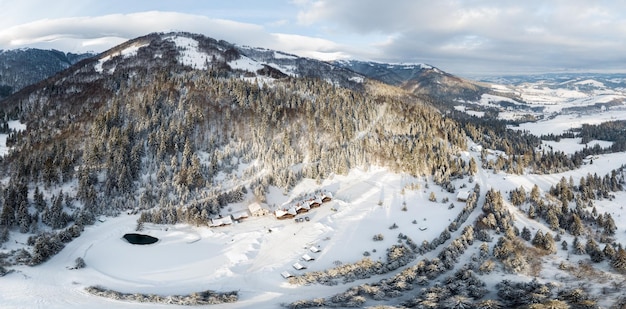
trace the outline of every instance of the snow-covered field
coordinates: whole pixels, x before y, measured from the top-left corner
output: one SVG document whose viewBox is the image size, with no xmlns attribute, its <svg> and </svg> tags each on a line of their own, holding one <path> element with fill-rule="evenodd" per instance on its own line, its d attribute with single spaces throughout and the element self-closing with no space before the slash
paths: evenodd
<svg viewBox="0 0 626 309">
<path fill-rule="evenodd" d="M 462 209 L 463 203 L 456 201 L 455 195 L 445 192 L 428 180 L 392 173 L 382 168 L 372 168 L 368 171 L 354 169 L 347 175 L 334 175 L 317 186 L 314 180 L 304 180 L 287 196 L 274 189 L 268 197 L 268 202 L 287 203 L 305 193 L 320 189 L 335 193 L 332 201 L 301 216 L 308 216 L 311 221 L 298 223 L 291 219 L 277 220 L 273 216 L 251 217 L 239 224 L 216 228 L 181 225 L 170 226 L 146 224 L 142 233 L 159 238 L 158 243 L 142 246 L 129 244 L 121 236 L 135 231 L 137 215 L 123 214 L 88 227 L 82 235 L 67 245 L 64 250 L 42 265 L 34 267 L 20 266 L 12 273 L 0 279 L 2 308 L 100 308 L 173 307 L 169 305 L 144 304 L 112 300 L 91 295 L 84 291 L 86 286 L 98 285 L 125 293 L 185 294 L 209 289 L 219 291 L 239 291 L 239 302 L 218 306 L 222 308 L 275 308 L 278 304 L 303 299 L 332 295 L 364 281 L 338 286 L 292 286 L 279 274 L 284 271 L 299 274 L 291 265 L 297 261 L 312 270 L 331 269 L 337 262 L 350 263 L 361 259 L 365 251 L 370 252 L 373 260 L 384 258 L 385 250 L 396 242 L 398 233 L 406 234 L 418 243 L 433 239 Z M 552 175 L 510 175 L 480 170 L 476 180 L 484 189 L 495 188 L 505 193 L 522 185 L 528 189 L 537 183 L 543 192 L 563 178 L 573 177 L 575 182 L 589 173 L 605 174 L 626 162 L 626 156 L 622 153 L 601 156 L 591 165 L 586 165 L 578 170 Z M 599 211 L 610 211 L 619 223 L 623 210 L 607 200 L 598 203 Z M 77 257 L 82 257 L 88 265 L 84 269 L 70 270 Z M 371 238 L 378 233 L 383 234 L 385 240 L 374 242 Z M 474 186 L 465 179 L 456 181 L 455 185 Z M 305 253 L 316 259 L 307 263 L 300 258 Z M 427 200 L 432 191 L 437 196 L 437 203 Z M 315 254 L 308 249 L 317 246 L 321 251 Z M 626 242 L 622 232 L 617 241 Z M 465 155 L 479 156 L 477 151 Z M 626 225 L 617 223 L 621 231 Z M 398 229 L 388 229 L 395 223 Z M 451 202 L 458 207 L 449 208 Z"/>
<path fill-rule="evenodd" d="M 292 274 L 329 269 L 340 263 L 353 263 L 363 258 L 366 250 L 372 260 L 385 259 L 386 249 L 395 244 L 399 233 L 407 235 L 416 243 L 435 238 L 460 212 L 464 204 L 428 179 L 393 173 L 383 168 L 372 167 L 367 170 L 354 169 L 347 175 L 334 175 L 318 184 L 315 180 L 305 179 L 288 193 L 273 187 L 267 197 L 267 204 L 284 207 L 320 190 L 333 193 L 333 200 L 298 217 L 308 217 L 310 221 L 296 222 L 292 219 L 278 220 L 272 215 L 248 218 L 240 223 L 218 228 L 200 227 L 180 224 L 173 226 L 146 224 L 142 232 L 160 239 L 156 244 L 142 246 L 129 244 L 122 237 L 125 233 L 135 232 L 137 215 L 124 214 L 97 222 L 50 260 L 36 267 L 17 266 L 14 272 L 0 279 L 0 308 L 171 308 L 176 306 L 126 302 L 93 296 L 85 291 L 86 287 L 96 285 L 122 292 L 166 295 L 185 294 L 206 290 L 239 291 L 239 302 L 217 306 L 221 308 L 276 308 L 281 304 L 303 299 L 328 296 L 345 291 L 349 287 L 374 280 L 362 280 L 335 286 L 312 285 L 308 286 L 292 286 L 280 274 L 287 271 Z M 474 180 L 481 185 L 483 195 L 490 188 L 500 190 L 505 198 L 512 189 L 524 186 L 527 192 L 536 184 L 544 193 L 564 177 L 578 183 L 580 178 L 592 174 L 603 176 L 626 163 L 626 153 L 598 155 L 593 162 L 573 171 L 547 175 L 513 175 L 480 169 Z M 586 123 L 593 124 L 626 118 L 626 110 L 612 109 L 605 112 L 558 115 L 549 119 L 514 127 L 537 135 L 553 133 L 558 134 Z M 626 214 L 619 202 L 626 194 L 618 191 L 615 200 L 595 201 L 598 212 L 611 212 L 618 227 L 616 242 L 626 243 L 626 221 L 621 216 Z M 577 137 L 558 142 L 544 141 L 543 146 L 571 154 L 585 147 Z M 546 258 L 556 265 L 547 264 L 540 276 L 552 280 L 557 276 L 557 261 L 569 260 L 567 252 L 559 252 Z M 542 223 L 528 219 L 522 212 L 515 212 L 518 227 L 529 226 L 534 230 L 547 229 Z M 3 244 L 0 252 L 19 247 L 24 238 L 13 232 L 11 242 Z M 466 178 L 453 181 L 458 191 L 469 190 L 475 185 Z M 256 63 L 243 58 L 234 63 L 242 68 L 256 68 Z M 249 202 L 228 205 L 228 213 L 244 210 Z M 481 278 L 491 286 L 505 277 L 501 274 Z M 77 257 L 85 259 L 86 268 L 71 270 Z M 479 150 L 463 153 L 463 159 L 480 158 Z M 612 143 L 605 141 L 591 141 L 587 146 L 609 147 Z M 6 136 L 0 135 L 0 151 L 6 151 Z M 308 270 L 296 270 L 291 266 L 297 262 L 306 266 Z M 373 241 L 372 237 L 378 233 L 384 236 L 383 241 Z M 562 97 L 575 98 L 576 93 L 560 93 Z M 492 104 L 496 97 L 486 97 L 484 104 Z M 314 257 L 313 261 L 301 260 L 304 254 Z M 11 128 L 24 129 L 19 123 L 13 122 Z M 600 86 L 590 80 L 580 85 Z M 436 197 L 436 203 L 428 200 L 432 192 Z M 309 249 L 313 246 L 321 250 L 314 253 Z M 565 235 L 564 239 L 571 243 L 573 238 Z M 457 106 L 458 110 L 466 110 L 466 106 Z M 538 88 L 537 97 L 544 91 Z M 394 223 L 398 229 L 389 229 Z"/>
<path fill-rule="evenodd" d="M 492 79 L 488 82 L 493 93 L 484 93 L 479 100 L 473 101 L 458 100 L 459 103 L 480 108 L 494 108 L 499 111 L 499 118 L 506 120 L 516 120 L 530 115 L 538 117 L 543 116 L 553 116 L 563 113 L 597 113 L 609 110 L 613 113 L 624 109 L 626 100 L 626 92 L 620 79 L 612 79 L 602 75 L 581 77 L 576 75 L 569 76 L 556 76 L 540 78 L 535 76 L 522 76 L 511 79 Z"/>
<path fill-rule="evenodd" d="M 63 251 L 44 264 L 35 267 L 17 266 L 17 271 L 2 278 L 0 284 L 12 287 L 0 289 L 3 308 L 82 308 L 137 307 L 141 304 L 120 302 L 89 295 L 83 289 L 88 286 L 97 285 L 127 293 L 184 294 L 209 289 L 219 291 L 239 291 L 240 301 L 219 307 L 244 308 L 253 305 L 257 308 L 275 308 L 278 303 L 340 292 L 345 286 L 334 287 L 314 286 L 296 287 L 289 285 L 279 273 L 286 271 L 296 274 L 301 273 L 290 266 L 296 262 L 306 265 L 309 270 L 322 270 L 334 267 L 337 262 L 350 263 L 362 260 L 364 251 L 369 251 L 373 260 L 385 258 L 385 249 L 396 243 L 398 233 L 409 235 L 417 243 L 435 238 L 458 213 L 464 204 L 454 200 L 453 195 L 430 183 L 431 190 L 425 188 L 427 181 L 389 172 L 385 169 L 373 168 L 369 171 L 354 170 L 347 176 L 336 175 L 316 187 L 314 180 L 305 180 L 292 191 L 296 194 L 320 188 L 334 193 L 334 200 L 301 216 L 308 216 L 311 221 L 298 223 L 291 219 L 277 220 L 271 215 L 263 217 L 251 217 L 238 224 L 219 228 L 197 227 L 185 225 L 167 226 L 146 224 L 142 233 L 159 238 L 158 243 L 142 246 L 129 244 L 121 237 L 126 233 L 135 231 L 137 215 L 124 215 L 88 226 L 81 236 L 67 245 Z M 84 269 L 70 270 L 77 257 L 82 257 L 88 266 Z M 316 259 L 308 263 L 300 259 L 305 252 Z M 375 242 L 371 238 L 377 233 L 384 234 L 384 240 Z M 438 202 L 427 201 L 431 191 L 436 194 Z M 315 254 L 307 249 L 316 245 L 321 251 Z M 442 203 L 442 198 L 449 198 L 450 202 Z M 459 206 L 448 209 L 452 202 Z M 398 229 L 388 229 L 395 223 Z M 271 202 L 274 192 L 267 198 Z M 276 196 L 277 201 L 286 197 Z M 402 210 L 406 202 L 406 211 Z"/>
<path fill-rule="evenodd" d="M 620 120 L 626 120 L 626 109 L 617 109 L 604 112 L 588 113 L 562 114 L 550 119 L 533 122 L 522 123 L 518 126 L 511 126 L 510 128 L 529 132 L 534 135 L 551 134 L 551 133 L 556 135 L 561 134 L 568 130 L 581 127 L 584 124 L 598 124 L 609 121 Z"/>
</svg>

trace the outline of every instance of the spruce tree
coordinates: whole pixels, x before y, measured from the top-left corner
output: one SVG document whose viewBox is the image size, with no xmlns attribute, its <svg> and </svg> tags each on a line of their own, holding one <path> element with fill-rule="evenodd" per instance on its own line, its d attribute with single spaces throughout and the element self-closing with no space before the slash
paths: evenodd
<svg viewBox="0 0 626 309">
<path fill-rule="evenodd" d="M 525 226 L 524 226 L 521 232 L 521 238 L 522 238 L 527 241 L 530 241 L 532 236 L 531 231 Z"/>
<path fill-rule="evenodd" d="M 612 262 L 612 266 L 616 269 L 620 271 L 626 271 L 626 251 L 622 248 L 620 248 L 615 255 L 615 256 Z"/>
</svg>

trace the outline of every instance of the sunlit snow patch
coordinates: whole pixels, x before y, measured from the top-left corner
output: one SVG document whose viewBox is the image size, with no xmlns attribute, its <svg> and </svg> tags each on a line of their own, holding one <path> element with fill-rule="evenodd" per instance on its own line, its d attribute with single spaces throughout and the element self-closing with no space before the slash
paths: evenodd
<svg viewBox="0 0 626 309">
<path fill-rule="evenodd" d="M 127 57 L 135 56 L 140 48 L 149 45 L 147 44 L 134 44 L 126 48 L 121 51 L 111 55 L 106 56 L 100 59 L 94 68 L 97 72 L 102 73 L 103 73 L 103 64 L 108 61 L 112 58 L 116 56 L 120 56 L 124 58 L 129 58 Z M 115 68 L 111 68 L 107 73 L 111 74 L 112 73 L 114 72 Z"/>
<path fill-rule="evenodd" d="M 209 59 L 207 54 L 199 51 L 198 45 L 198 41 L 194 39 L 180 36 L 176 36 L 170 39 L 180 48 L 180 54 L 178 58 L 179 62 L 184 65 L 189 66 L 195 69 L 206 69 Z"/>
</svg>

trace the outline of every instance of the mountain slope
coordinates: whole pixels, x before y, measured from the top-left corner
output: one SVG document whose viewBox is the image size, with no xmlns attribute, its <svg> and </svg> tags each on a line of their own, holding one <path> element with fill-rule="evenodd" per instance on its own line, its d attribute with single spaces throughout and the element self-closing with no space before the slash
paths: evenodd
<svg viewBox="0 0 626 309">
<path fill-rule="evenodd" d="M 397 86 L 417 95 L 427 95 L 437 100 L 443 101 L 466 100 L 468 101 L 479 100 L 482 94 L 486 93 L 490 90 L 486 85 L 476 82 L 464 79 L 442 71 L 432 66 L 424 64 L 392 64 L 351 60 L 347 61 L 343 60 L 334 62 L 338 66 L 346 68 L 373 79 L 381 81 L 388 84 Z"/>
<path fill-rule="evenodd" d="M 451 176 L 467 173 L 455 154 L 466 147 L 465 135 L 453 121 L 441 117 L 438 111 L 399 89 L 364 80 L 360 75 L 322 62 L 282 55 L 277 58 L 276 52 L 237 47 L 231 44 L 188 33 L 151 34 L 132 40 L 93 58 L 85 60 L 50 79 L 24 89 L 5 101 L 5 111 L 16 111 L 28 129 L 17 136 L 14 150 L 5 160 L 4 169 L 15 179 L 26 181 L 31 188 L 41 185 L 48 187 L 78 181 L 75 203 L 90 215 L 130 208 L 172 207 L 181 204 L 186 205 L 178 216 L 164 221 L 185 222 L 206 220 L 209 214 L 217 215 L 227 203 L 240 199 L 245 186 L 251 190 L 262 201 L 269 184 L 288 190 L 302 178 L 324 178 L 334 173 L 345 173 L 353 167 L 376 164 L 418 175 L 434 175 L 437 182 L 446 184 Z M 74 209 L 69 217 L 51 225 L 64 226 L 79 216 L 80 209 Z M 146 198 L 134 199 L 139 194 Z"/>
<path fill-rule="evenodd" d="M 55 50 L 27 49 L 20 49 L 16 50 L 10 50 L 0 51 L 0 99 L 1 99 L 29 85 L 40 81 L 58 72 L 67 68 L 83 59 L 93 56 L 93 54 L 80 54 L 66 53 Z"/>
</svg>

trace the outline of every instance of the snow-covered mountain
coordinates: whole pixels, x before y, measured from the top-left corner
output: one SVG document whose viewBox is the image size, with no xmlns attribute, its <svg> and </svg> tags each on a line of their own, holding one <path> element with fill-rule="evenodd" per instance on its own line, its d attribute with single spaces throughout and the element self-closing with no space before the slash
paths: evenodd
<svg viewBox="0 0 626 309">
<path fill-rule="evenodd" d="M 145 58 L 145 54 L 158 58 L 162 57 L 166 60 L 173 60 L 157 50 L 157 40 L 163 47 L 168 46 L 175 48 L 176 59 L 178 63 L 191 69 L 219 71 L 238 72 L 246 78 L 262 78 L 278 79 L 289 77 L 300 77 L 317 78 L 328 81 L 339 86 L 351 88 L 359 88 L 364 80 L 364 76 L 318 60 L 303 58 L 277 51 L 236 45 L 195 34 L 183 33 L 172 33 L 168 34 L 154 34 L 132 40 L 99 55 L 95 67 L 97 72 L 112 74 L 115 70 L 118 63 L 130 59 L 134 61 L 141 60 L 141 64 L 150 63 L 152 59 Z"/>
<path fill-rule="evenodd" d="M 219 304 L 220 308 L 257 308 L 362 307 L 417 308 L 620 307 L 626 304 L 622 291 L 626 266 L 626 228 L 618 202 L 626 196 L 625 122 L 597 118 L 583 123 L 555 118 L 568 128 L 538 121 L 518 128 L 497 119 L 506 105 L 530 107 L 513 88 L 467 81 L 426 65 L 336 64 L 297 57 L 282 52 L 241 46 L 191 33 L 157 33 L 137 38 L 74 65 L 1 101 L 0 148 L 5 154 L 0 163 L 0 303 L 3 308 L 133 308 L 151 306 Z M 563 85 L 583 91 L 601 89 L 608 82 L 587 78 Z M 150 236 L 151 244 L 137 245 L 129 240 Z M 538 136 L 556 128 L 557 132 L 542 139 Z"/>
</svg>

